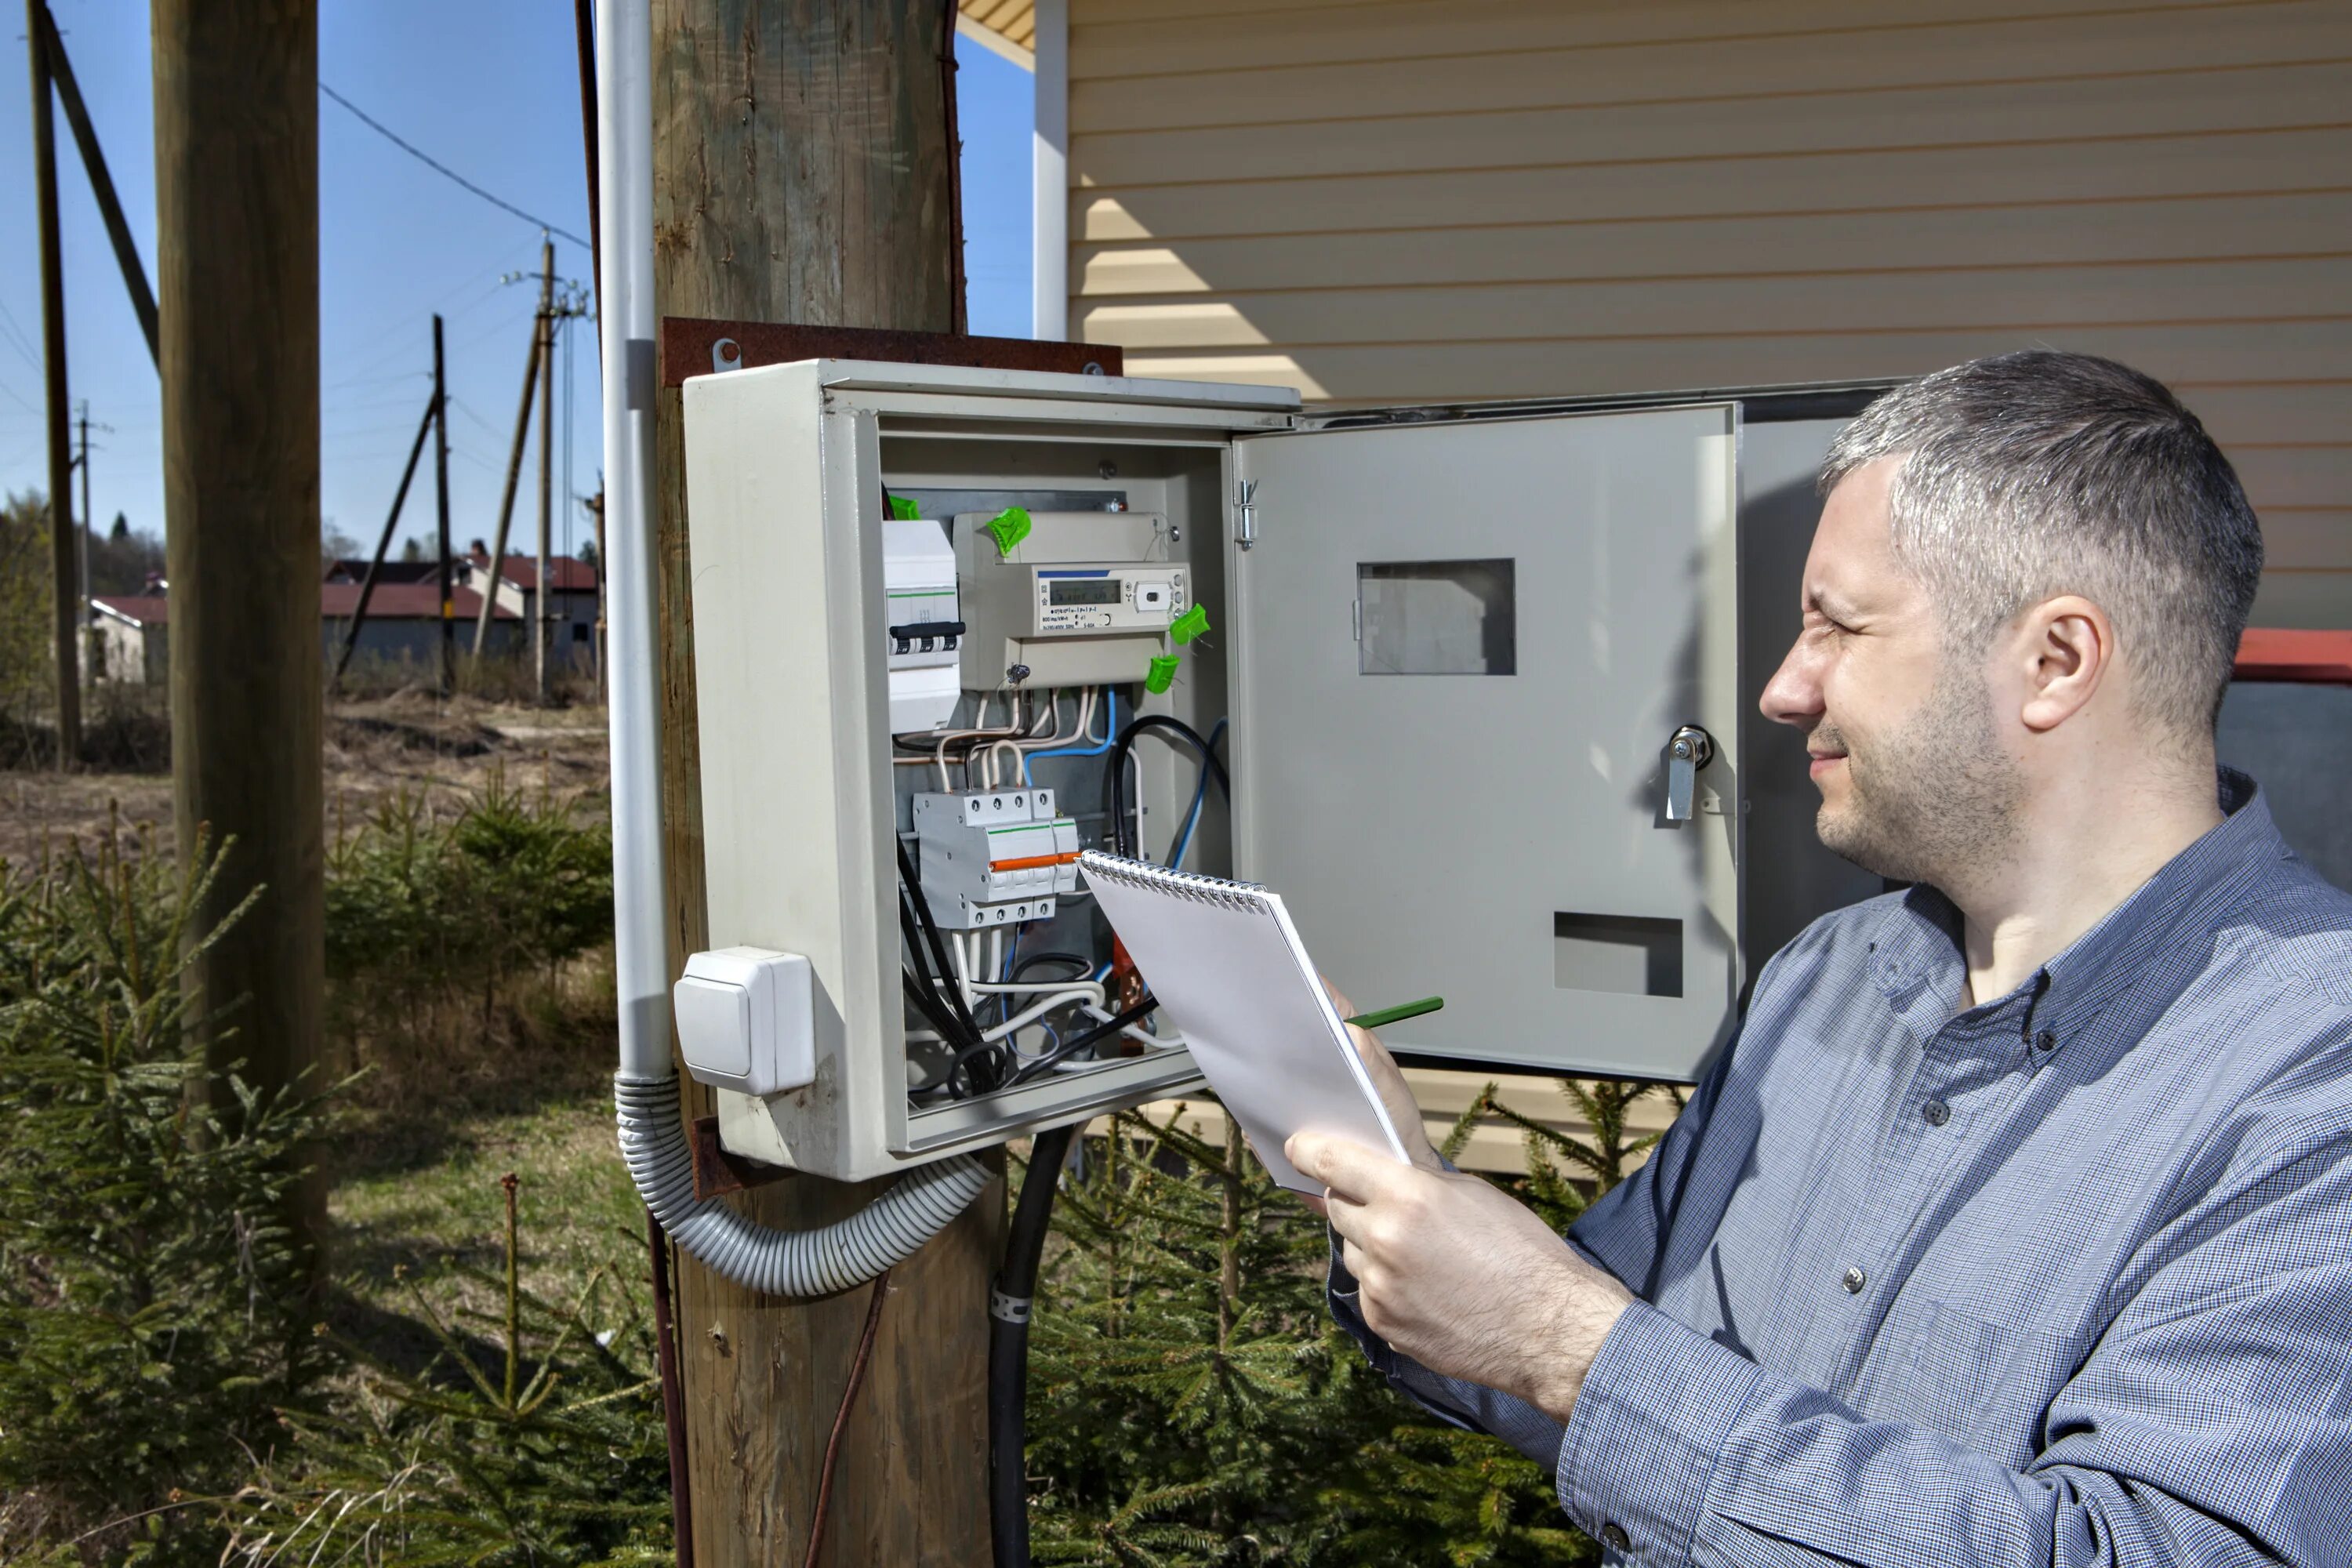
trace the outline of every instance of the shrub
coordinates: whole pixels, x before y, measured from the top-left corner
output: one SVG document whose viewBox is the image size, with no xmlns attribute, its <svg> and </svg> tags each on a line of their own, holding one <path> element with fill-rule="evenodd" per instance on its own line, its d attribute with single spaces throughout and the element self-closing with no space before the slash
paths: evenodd
<svg viewBox="0 0 2352 1568">
<path fill-rule="evenodd" d="M 396 1047 L 401 1083 L 427 1093 L 444 1096 L 450 1084 L 506 1068 L 505 1053 L 530 1027 L 534 1005 L 562 1002 L 567 966 L 608 943 L 613 921 L 610 831 L 602 822 L 582 822 L 571 799 L 509 787 L 494 768 L 483 790 L 445 816 L 423 795 L 397 795 L 355 832 L 339 833 L 328 857 L 326 943 L 331 1024 L 364 1057 L 370 1046 Z M 591 1005 L 609 1020 L 611 1000 L 590 973 Z M 377 1092 L 397 1094 L 400 1085 L 383 1084 Z M 576 1040 L 563 1053 L 579 1060 Z"/>
<path fill-rule="evenodd" d="M 36 1538 L 124 1563 L 212 1563 L 221 1543 L 208 1500 L 233 1488 L 276 1426 L 276 1411 L 305 1403 L 323 1358 L 310 1333 L 310 1266 L 278 1220 L 301 1174 L 298 1152 L 324 1132 L 324 1110 L 315 1098 L 258 1094 L 231 1072 L 215 1078 L 191 1042 L 184 972 L 217 932 L 191 925 L 219 860 L 197 846 L 184 878 L 164 857 L 122 857 L 110 833 L 91 860 L 77 853 L 28 877 L 0 865 L 0 1491 L 11 1494 L 10 1518 L 0 1521 L 0 1556 Z"/>
<path fill-rule="evenodd" d="M 1064 1178 L 1033 1331 L 1028 1446 L 1034 1561 L 1094 1568 L 1204 1568 L 1267 1563 L 1573 1565 L 1598 1562 L 1598 1549 L 1559 1516 L 1547 1470 L 1496 1440 L 1444 1426 L 1393 1394 L 1329 1318 L 1324 1301 L 1328 1236 L 1238 1143 L 1222 1150 L 1183 1131 L 1177 1114 L 1161 1122 L 1122 1112 L 1107 1138 L 1084 1143 L 1085 1169 Z M 1633 1085 L 1568 1086 L 1591 1099 L 1597 1145 L 1576 1143 L 1567 1156 L 1615 1179 L 1634 1147 L 1623 1139 L 1622 1107 L 1644 1091 Z M 1508 1184 L 1564 1226 L 1559 1205 L 1584 1201 L 1542 1151 L 1562 1141 L 1553 1131 L 1530 1123 L 1529 1161 L 1549 1184 Z M 1475 1118 L 1495 1110 L 1491 1085 L 1456 1128 L 1448 1151 L 1457 1152 Z"/>
<path fill-rule="evenodd" d="M 632 1294 L 609 1269 L 593 1270 L 569 1304 L 550 1303 L 520 1288 L 518 1273 L 517 1176 L 508 1174 L 504 1278 L 451 1266 L 430 1294 L 410 1281 L 407 1295 L 438 1352 L 420 1373 L 404 1372 L 365 1344 L 338 1342 L 360 1370 L 356 1387 L 331 1412 L 289 1416 L 295 1440 L 281 1458 L 265 1463 L 235 1501 L 232 1545 L 222 1561 L 259 1568 L 282 1563 L 647 1564 L 672 1561 L 667 1443 L 654 1363 L 653 1335 Z M 499 1303 L 499 1313 L 478 1312 L 457 1302 L 466 1287 Z M 596 1331 L 593 1316 L 610 1300 L 624 1311 L 616 1326 Z M 497 1336 L 487 1347 L 474 1330 Z"/>
</svg>

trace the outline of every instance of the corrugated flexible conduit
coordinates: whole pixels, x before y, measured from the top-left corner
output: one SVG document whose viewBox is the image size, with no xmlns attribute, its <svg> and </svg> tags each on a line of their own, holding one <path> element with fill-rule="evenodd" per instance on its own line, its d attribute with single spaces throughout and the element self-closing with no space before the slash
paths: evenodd
<svg viewBox="0 0 2352 1568">
<path fill-rule="evenodd" d="M 608 650 L 614 904 L 620 1046 L 615 1097 L 622 1152 L 644 1201 L 683 1250 L 734 1283 L 775 1295 L 828 1294 L 870 1279 L 920 1248 L 988 1185 L 988 1173 L 973 1156 L 956 1156 L 909 1173 L 859 1212 L 817 1230 L 787 1233 L 752 1223 L 719 1199 L 696 1199 L 671 1052 L 662 852 L 655 636 L 656 598 L 652 551 L 656 363 L 652 179 L 651 24 L 649 0 L 596 0 L 603 403 L 608 540 Z"/>
</svg>

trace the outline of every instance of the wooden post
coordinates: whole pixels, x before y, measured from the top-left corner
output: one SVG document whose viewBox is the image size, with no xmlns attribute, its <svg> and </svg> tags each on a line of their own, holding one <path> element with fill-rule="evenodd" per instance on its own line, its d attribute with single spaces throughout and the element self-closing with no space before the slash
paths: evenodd
<svg viewBox="0 0 2352 1568">
<path fill-rule="evenodd" d="M 534 322 L 500 505 L 488 558 L 488 582 L 478 614 L 470 654 L 477 666 L 488 649 L 489 630 L 495 615 L 498 585 L 502 579 L 502 568 L 534 400 L 539 395 L 542 354 L 545 351 L 544 327 L 551 289 L 551 241 L 542 237 L 543 279 L 539 307 Z"/>
<path fill-rule="evenodd" d="M 959 322 L 948 88 L 954 12 L 950 0 L 654 0 L 655 268 L 658 313 L 945 332 Z M 989 1560 L 985 1409 L 987 1296 L 1003 1218 L 1000 1185 L 892 1275 L 870 1376 L 845 1436 L 821 1563 L 968 1567 Z M 694 1542 L 702 1568 L 803 1562 L 824 1447 L 865 1318 L 867 1289 L 808 1302 L 752 1296 L 682 1258 L 680 1282 Z M 708 943 L 679 392 L 659 392 L 657 474 L 664 802 L 675 963 Z M 763 1187 L 737 1199 L 767 1222 L 799 1228 L 837 1219 L 876 1191 L 803 1177 Z M 688 1116 L 711 1113 L 709 1091 L 687 1084 Z"/>
<path fill-rule="evenodd" d="M 435 436 L 437 532 L 437 574 L 441 667 L 440 689 L 445 696 L 456 694 L 456 633 L 452 575 L 451 524 L 448 470 L 447 411 L 443 318 L 437 312 L 433 319 Z"/>
<path fill-rule="evenodd" d="M 543 241 L 541 301 L 536 321 L 540 378 L 539 507 L 535 584 L 530 605 L 535 698 L 542 707 L 547 700 L 547 668 L 548 658 L 551 529 L 555 327 L 556 318 L 553 299 L 553 258 L 551 242 Z"/>
<path fill-rule="evenodd" d="M 27 43 L 30 63 L 38 247 L 43 309 L 43 344 L 52 567 L 58 766 L 63 771 L 79 764 L 80 728 L 75 534 L 70 490 L 72 466 L 66 336 L 52 87 L 48 53 L 43 46 L 44 0 L 27 0 Z"/>
<path fill-rule="evenodd" d="M 170 593 L 169 637 L 175 829 L 184 852 L 204 829 L 232 845 L 205 914 L 215 917 L 259 887 L 256 907 L 196 959 L 192 978 L 208 1009 L 245 1001 L 227 1019 L 234 1034 L 207 1041 L 216 1067 L 238 1060 L 243 1079 L 265 1090 L 296 1082 L 317 1059 L 323 1020 L 322 622 L 320 584 L 316 14 L 302 0 L 152 0 L 162 425 Z M 323 1185 L 312 1181 L 289 1203 L 298 1241 L 315 1243 L 323 1217 Z"/>
</svg>

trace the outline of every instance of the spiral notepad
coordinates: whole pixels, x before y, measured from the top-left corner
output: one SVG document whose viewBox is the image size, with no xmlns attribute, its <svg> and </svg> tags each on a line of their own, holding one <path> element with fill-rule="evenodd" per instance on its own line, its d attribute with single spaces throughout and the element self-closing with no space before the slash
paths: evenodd
<svg viewBox="0 0 2352 1568">
<path fill-rule="evenodd" d="M 1307 1129 L 1336 1133 L 1404 1159 L 1402 1145 L 1278 896 L 1258 886 L 1192 874 L 1089 850 L 1078 861 L 1101 908 L 1169 1018 L 1181 1032 L 1197 1065 L 1279 1184 L 1296 1191 L 1319 1193 L 1321 1185 L 1303 1178 L 1283 1157 L 1283 1142 L 1293 1132 Z"/>
</svg>

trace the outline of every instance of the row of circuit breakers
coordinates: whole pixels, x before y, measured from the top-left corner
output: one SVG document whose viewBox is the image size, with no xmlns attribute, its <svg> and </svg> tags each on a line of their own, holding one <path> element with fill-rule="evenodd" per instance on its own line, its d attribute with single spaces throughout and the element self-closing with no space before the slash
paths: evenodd
<svg viewBox="0 0 2352 1568">
<path fill-rule="evenodd" d="M 963 690 L 992 691 L 1012 683 L 1036 689 L 1139 684 L 1156 692 L 1168 687 L 1182 657 L 1171 645 L 1205 628 L 1205 615 L 1192 603 L 1185 564 L 1170 560 L 1165 516 L 1146 512 L 1031 512 L 1014 507 L 1000 513 L 958 513 L 945 531 L 937 521 L 905 517 L 885 522 L 884 547 L 890 726 L 893 734 L 919 734 L 946 726 Z M 1055 897 L 1076 891 L 1077 824 L 1055 812 L 1053 791 L 1023 786 L 998 791 L 918 795 L 911 805 L 925 898 L 942 929 L 967 931 L 1053 918 Z"/>
</svg>

